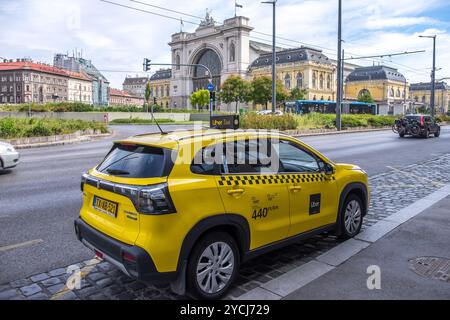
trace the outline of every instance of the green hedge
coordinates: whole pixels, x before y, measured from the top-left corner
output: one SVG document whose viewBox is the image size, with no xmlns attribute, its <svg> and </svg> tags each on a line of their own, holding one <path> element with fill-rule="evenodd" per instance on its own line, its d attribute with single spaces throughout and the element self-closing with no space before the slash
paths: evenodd
<svg viewBox="0 0 450 320">
<path fill-rule="evenodd" d="M 116 119 L 111 121 L 110 124 L 155 124 L 155 122 L 154 121 L 149 119 L 131 118 L 125 118 L 123 119 Z M 159 124 L 166 123 L 174 123 L 175 121 L 171 119 L 156 119 Z"/>
<path fill-rule="evenodd" d="M 332 114 L 326 114 L 312 113 L 304 115 L 296 115 L 286 114 L 282 116 L 264 115 L 258 115 L 254 113 L 245 113 L 241 119 L 241 127 L 245 129 L 276 129 L 281 130 L 304 129 L 332 129 L 336 128 L 335 122 L 336 120 L 336 115 Z M 342 117 L 342 128 L 367 127 L 381 127 L 392 126 L 397 118 L 396 116 L 355 115 L 344 114 Z"/>
<path fill-rule="evenodd" d="M 0 119 L 0 138 L 11 139 L 27 137 L 48 136 L 66 134 L 70 134 L 78 131 L 82 131 L 90 129 L 99 130 L 103 133 L 107 133 L 108 131 L 105 124 L 98 122 L 90 122 L 78 120 L 67 120 L 43 118 L 44 119 L 32 118 L 13 118 L 9 117 Z"/>
</svg>

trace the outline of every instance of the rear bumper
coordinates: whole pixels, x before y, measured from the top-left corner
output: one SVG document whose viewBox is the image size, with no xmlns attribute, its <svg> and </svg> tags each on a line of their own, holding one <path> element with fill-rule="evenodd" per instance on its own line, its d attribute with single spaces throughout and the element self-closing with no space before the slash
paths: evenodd
<svg viewBox="0 0 450 320">
<path fill-rule="evenodd" d="M 94 251 L 101 253 L 104 259 L 114 265 L 127 275 L 135 279 L 155 284 L 163 284 L 168 283 L 176 279 L 177 272 L 158 272 L 150 255 L 142 248 L 125 244 L 110 237 L 93 228 L 80 218 L 78 218 L 74 221 L 75 227 L 75 231 L 78 238 L 85 246 Z M 130 262 L 122 258 L 125 253 L 135 257 L 135 262 Z"/>
</svg>

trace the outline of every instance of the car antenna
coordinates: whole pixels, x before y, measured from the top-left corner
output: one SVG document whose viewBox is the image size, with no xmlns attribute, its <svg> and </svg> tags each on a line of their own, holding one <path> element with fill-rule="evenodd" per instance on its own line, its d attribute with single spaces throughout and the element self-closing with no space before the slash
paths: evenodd
<svg viewBox="0 0 450 320">
<path fill-rule="evenodd" d="M 156 124 L 158 128 L 162 135 L 167 135 L 168 133 L 162 130 L 162 129 L 154 116 L 153 111 L 153 105 L 151 108 L 151 113 L 152 119 Z"/>
</svg>

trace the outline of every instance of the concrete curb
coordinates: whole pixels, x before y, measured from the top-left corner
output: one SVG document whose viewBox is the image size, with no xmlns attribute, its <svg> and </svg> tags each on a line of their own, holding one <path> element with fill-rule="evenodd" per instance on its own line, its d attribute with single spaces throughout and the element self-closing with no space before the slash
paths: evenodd
<svg viewBox="0 0 450 320">
<path fill-rule="evenodd" d="M 80 136 L 79 138 L 75 139 L 62 140 L 58 141 L 50 142 L 34 143 L 30 144 L 14 145 L 14 148 L 18 150 L 24 149 L 39 148 L 44 147 L 55 146 L 68 145 L 77 143 L 94 141 L 104 139 L 109 137 L 113 137 L 115 134 L 115 132 L 113 132 L 106 134 L 90 135 Z"/>
<path fill-rule="evenodd" d="M 333 270 L 369 246 L 401 225 L 405 223 L 450 195 L 450 184 L 448 184 L 429 195 L 419 200 L 407 207 L 382 220 L 365 230 L 353 239 L 350 239 L 340 244 L 319 256 L 316 259 L 294 269 L 283 275 L 264 284 L 260 287 L 254 289 L 237 298 L 236 300 L 278 300 L 285 297 L 332 270 Z"/>
</svg>

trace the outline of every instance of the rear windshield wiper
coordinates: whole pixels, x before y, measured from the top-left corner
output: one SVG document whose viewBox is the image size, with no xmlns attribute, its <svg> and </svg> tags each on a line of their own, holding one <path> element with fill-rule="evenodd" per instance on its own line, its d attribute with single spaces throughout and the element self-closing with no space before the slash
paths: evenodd
<svg viewBox="0 0 450 320">
<path fill-rule="evenodd" d="M 118 169 L 108 169 L 106 170 L 109 174 L 116 175 L 128 175 L 131 174 L 127 171 Z"/>
</svg>

